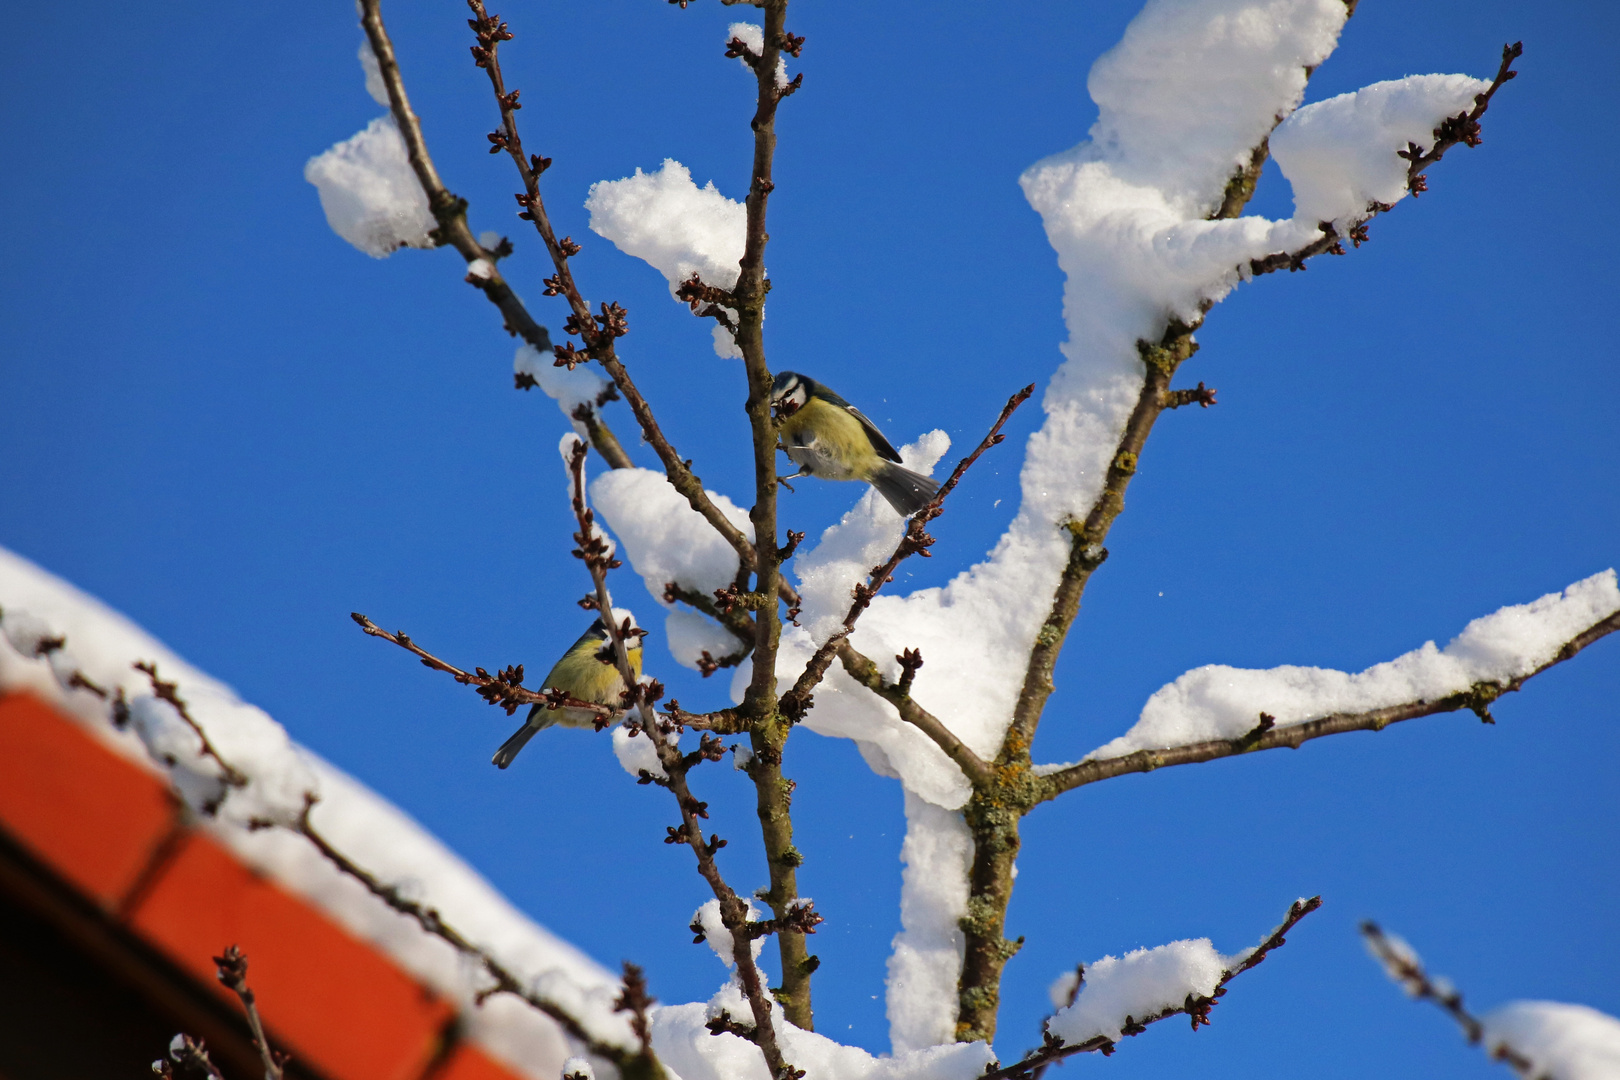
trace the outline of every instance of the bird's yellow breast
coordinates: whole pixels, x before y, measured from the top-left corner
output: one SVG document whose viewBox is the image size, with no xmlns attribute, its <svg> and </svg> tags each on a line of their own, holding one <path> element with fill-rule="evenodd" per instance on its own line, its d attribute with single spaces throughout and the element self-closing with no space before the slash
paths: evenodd
<svg viewBox="0 0 1620 1080">
<path fill-rule="evenodd" d="M 810 475 L 832 480 L 867 479 L 877 471 L 883 460 L 875 451 L 861 422 L 844 409 L 816 398 L 812 398 L 782 422 L 779 429 L 785 452 Z"/>
<path fill-rule="evenodd" d="M 594 638 L 576 645 L 556 664 L 546 678 L 544 686 L 561 690 L 578 699 L 598 704 L 620 706 L 625 684 L 615 664 L 600 661 L 597 657 L 603 646 L 601 641 Z M 642 650 L 637 647 L 628 649 L 632 672 L 638 679 L 641 672 Z"/>
</svg>

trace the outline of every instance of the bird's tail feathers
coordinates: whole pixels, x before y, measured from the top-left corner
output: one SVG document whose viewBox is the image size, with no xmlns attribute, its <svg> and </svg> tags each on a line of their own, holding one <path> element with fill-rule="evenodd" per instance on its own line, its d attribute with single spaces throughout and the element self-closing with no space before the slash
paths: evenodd
<svg viewBox="0 0 1620 1080">
<path fill-rule="evenodd" d="M 507 768 L 527 743 L 540 731 L 556 722 L 555 711 L 547 710 L 544 705 L 537 705 L 532 708 L 524 725 L 503 743 L 492 758 L 492 763 L 502 770 Z"/>
<path fill-rule="evenodd" d="M 938 491 L 939 484 L 931 479 L 890 462 L 884 462 L 869 481 L 902 517 L 909 517 L 928 503 Z"/>
</svg>

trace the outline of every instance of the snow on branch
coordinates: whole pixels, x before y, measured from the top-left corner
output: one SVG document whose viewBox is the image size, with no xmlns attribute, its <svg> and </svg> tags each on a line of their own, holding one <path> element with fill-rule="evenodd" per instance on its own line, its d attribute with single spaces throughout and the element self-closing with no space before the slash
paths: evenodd
<svg viewBox="0 0 1620 1080">
<path fill-rule="evenodd" d="M 590 213 L 590 228 L 629 255 L 647 262 L 666 277 L 672 296 L 690 303 L 694 313 L 716 317 L 719 324 L 713 328 L 714 352 L 724 358 L 740 358 L 742 354 L 733 337 L 736 315 L 729 292 L 736 284 L 745 247 L 746 211 L 743 204 L 721 195 L 712 181 L 698 189 L 685 165 L 667 158 L 659 170 L 646 174 L 638 167 L 632 177 L 592 184 L 584 205 Z M 719 311 L 699 310 L 706 302 Z"/>
<path fill-rule="evenodd" d="M 660 473 L 643 469 L 618 469 L 598 475 L 590 484 L 591 499 L 613 531 L 650 594 L 670 609 L 665 625 L 668 650 L 682 665 L 701 670 L 704 654 L 723 658 L 735 653 L 739 644 L 732 631 L 690 611 L 675 608 L 676 599 L 713 610 L 715 615 L 724 618 L 714 607 L 714 593 L 737 584 L 740 564 L 737 552 Z M 753 528 L 745 509 L 735 506 L 725 495 L 706 491 L 709 502 L 751 544 Z M 728 624 L 746 633 L 745 643 L 752 645 L 752 624 L 741 609 Z"/>
<path fill-rule="evenodd" d="M 611 1014 L 611 981 L 591 961 L 529 922 L 459 860 L 393 807 L 291 740 L 280 725 L 184 662 L 118 615 L 4 549 L 0 549 L 0 641 L 0 692 L 29 691 L 76 717 L 115 751 L 162 773 L 199 817 L 197 824 L 262 872 L 322 908 L 357 937 L 375 943 L 416 976 L 466 1009 L 467 1033 L 507 1061 L 542 1060 L 561 1051 L 557 1027 L 606 1061 L 628 1061 L 635 1053 L 631 1031 Z M 491 993 L 517 998 L 525 1007 L 502 1008 L 496 1000 L 475 1010 Z M 324 827 L 313 819 L 316 806 L 323 806 Z"/>
<path fill-rule="evenodd" d="M 1040 766 L 1052 788 L 1048 796 L 1114 776 L 1283 746 L 1296 747 L 1311 739 L 1353 730 L 1379 730 L 1395 722 L 1468 708 L 1489 723 L 1491 702 L 1620 628 L 1620 593 L 1613 568 L 1527 604 L 1510 606 L 1471 622 L 1443 651 L 1433 643 L 1357 674 L 1326 669 L 1288 666 L 1265 670 L 1243 670 L 1217 664 L 1193 670 L 1152 695 L 1134 727 L 1073 766 Z"/>
<path fill-rule="evenodd" d="M 402 247 L 431 248 L 437 245 L 430 235 L 437 226 L 425 196 L 408 160 L 404 141 L 392 116 L 386 115 L 374 119 L 365 129 L 308 161 L 304 179 L 316 186 L 330 228 L 351 244 L 374 258 L 383 258 Z"/>
<path fill-rule="evenodd" d="M 1307 915 L 1321 907 L 1321 897 L 1295 900 L 1282 923 L 1254 948 L 1228 957 L 1217 953 L 1207 938 L 1174 942 L 1151 949 L 1137 949 L 1121 957 L 1108 956 L 1070 972 L 1053 985 L 1054 998 L 1066 1002 L 1045 1025 L 1044 1044 L 1018 1062 L 987 1072 L 983 1080 L 1029 1080 L 1040 1075 L 1051 1063 L 1085 1051 L 1111 1055 L 1122 1037 L 1139 1035 L 1151 1024 L 1176 1015 L 1189 1015 L 1193 1030 L 1210 1024 L 1210 1013 L 1232 979 L 1260 964 L 1269 953 L 1286 943 L 1286 935 Z"/>
<path fill-rule="evenodd" d="M 1585 1006 L 1552 1002 L 1515 1001 L 1479 1018 L 1464 1005 L 1462 994 L 1448 979 L 1430 975 L 1414 950 L 1402 939 L 1386 932 L 1369 920 L 1361 928 L 1369 951 L 1393 980 L 1414 999 L 1432 1001 L 1457 1023 L 1469 1045 L 1482 1045 L 1492 1059 L 1505 1062 L 1527 1080 L 1611 1080 L 1620 1074 L 1620 1020 Z"/>
</svg>

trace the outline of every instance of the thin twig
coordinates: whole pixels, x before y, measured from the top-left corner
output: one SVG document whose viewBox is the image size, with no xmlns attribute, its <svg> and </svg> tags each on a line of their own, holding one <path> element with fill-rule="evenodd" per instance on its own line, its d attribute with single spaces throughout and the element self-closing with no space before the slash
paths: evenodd
<svg viewBox="0 0 1620 1080">
<path fill-rule="evenodd" d="M 469 673 L 424 650 L 405 632 L 392 633 L 381 629 L 366 616 L 352 611 L 351 618 L 368 635 L 392 642 L 419 657 L 424 666 L 449 674 L 459 683 L 474 686 L 487 703 L 501 707 L 509 716 L 525 705 L 545 705 L 548 709 L 576 708 L 595 712 L 600 720 L 612 719 L 620 710 L 613 707 L 576 698 L 554 688 L 543 688 L 540 692 L 523 687 L 524 665 L 510 665 L 494 676 L 480 666 Z"/>
<path fill-rule="evenodd" d="M 1336 713 L 1294 724 L 1270 727 L 1263 722 L 1255 729 L 1239 738 L 1207 741 L 1159 750 L 1142 750 L 1116 758 L 1086 760 L 1042 777 L 1041 802 L 1072 789 L 1128 773 L 1147 772 L 1163 767 L 1201 762 L 1250 752 L 1285 747 L 1296 749 L 1306 741 L 1352 731 L 1378 731 L 1392 724 L 1421 717 L 1470 709 L 1490 723 L 1489 705 L 1503 694 L 1518 691 L 1529 679 L 1570 658 L 1601 638 L 1620 630 L 1620 611 L 1585 629 L 1561 647 L 1552 659 L 1528 673 L 1502 682 L 1482 681 L 1463 691 L 1434 701 L 1418 700 L 1359 713 Z"/>
<path fill-rule="evenodd" d="M 1456 1022 L 1470 1045 L 1481 1045 L 1485 1032 L 1484 1025 L 1463 1004 L 1462 995 L 1448 980 L 1431 978 L 1416 955 L 1404 943 L 1385 934 L 1377 924 L 1369 920 L 1362 923 L 1360 928 L 1374 957 L 1381 963 L 1392 980 L 1398 983 L 1413 998 L 1432 1001 Z M 1536 1076 L 1534 1062 L 1503 1040 L 1486 1049 L 1493 1058 L 1507 1063 L 1525 1078 Z"/>
<path fill-rule="evenodd" d="M 204 1078 L 208 1080 L 224 1080 L 223 1076 L 208 1056 L 204 1043 L 183 1033 L 175 1035 L 166 1050 L 165 1056 L 152 1063 L 153 1072 L 166 1080 L 178 1078 Z"/>
<path fill-rule="evenodd" d="M 672 581 L 665 584 L 664 595 L 665 602 L 685 604 L 717 621 L 737 640 L 738 650 L 717 659 L 711 658 L 708 666 L 700 662 L 700 671 L 706 678 L 719 668 L 738 666 L 752 651 L 755 638 L 755 622 L 741 606 L 719 607 L 713 598 L 693 589 L 688 589 Z"/>
<path fill-rule="evenodd" d="M 499 260 L 511 247 L 504 240 L 494 252 L 484 247 L 472 233 L 466 217 L 468 202 L 447 190 L 429 153 L 420 120 L 411 108 L 392 43 L 382 19 L 379 0 L 360 0 L 361 24 L 377 62 L 389 100 L 390 111 L 404 141 L 408 160 L 427 199 L 437 227 L 430 236 L 438 243 L 452 246 L 470 265 L 481 259 L 489 270 L 467 276 L 467 280 L 481 289 L 502 315 L 504 328 L 543 354 L 553 348 L 547 329 L 536 321 L 496 267 Z M 610 428 L 593 413 L 587 424 L 593 443 L 607 460 L 629 464 L 630 459 Z"/>
<path fill-rule="evenodd" d="M 1242 962 L 1225 971 L 1211 994 L 1206 997 L 1189 995 L 1183 1004 L 1145 1018 L 1126 1017 L 1121 1031 L 1128 1036 L 1139 1035 L 1150 1025 L 1176 1015 L 1189 1015 L 1193 1030 L 1210 1024 L 1209 1013 L 1219 998 L 1225 995 L 1228 984 L 1239 975 L 1259 965 L 1269 953 L 1286 943 L 1286 936 L 1305 916 L 1321 907 L 1321 897 L 1294 901 L 1281 924 L 1254 949 L 1245 954 Z M 988 1069 L 979 1080 L 1029 1080 L 1040 1075 L 1050 1064 L 1080 1053 L 1100 1052 L 1107 1056 L 1115 1052 L 1116 1042 L 1102 1034 L 1078 1044 L 1065 1044 L 1061 1039 L 1048 1034 L 1044 1045 L 1014 1064 Z"/>
<path fill-rule="evenodd" d="M 227 947 L 222 955 L 214 958 L 218 980 L 237 995 L 242 1004 L 250 1026 L 254 1045 L 259 1052 L 267 1080 L 282 1080 L 284 1073 L 283 1067 L 291 1055 L 274 1052 L 270 1047 L 256 1004 L 254 993 L 246 981 L 247 956 L 234 944 Z"/>
<path fill-rule="evenodd" d="M 892 581 L 894 572 L 905 559 L 914 554 L 930 557 L 929 549 L 936 540 L 924 530 L 927 524 L 942 514 L 944 501 L 955 488 L 967 471 L 987 449 L 1005 440 L 1000 430 L 1018 407 L 1032 395 L 1035 384 L 1029 384 L 1009 398 L 998 417 L 980 443 L 956 465 L 949 477 L 929 501 L 910 518 L 901 539 L 888 560 L 870 570 L 867 581 L 854 585 L 852 602 L 840 627 L 815 652 L 793 687 L 782 699 L 782 711 L 795 719 L 802 718 L 812 704 L 812 692 L 824 676 L 841 643 L 853 632 L 856 623 L 885 583 Z"/>
</svg>

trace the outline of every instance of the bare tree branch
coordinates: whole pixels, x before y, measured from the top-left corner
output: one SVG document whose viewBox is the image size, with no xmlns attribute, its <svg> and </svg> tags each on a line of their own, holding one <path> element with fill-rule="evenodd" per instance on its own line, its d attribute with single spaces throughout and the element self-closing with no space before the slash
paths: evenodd
<svg viewBox="0 0 1620 1080">
<path fill-rule="evenodd" d="M 166 1080 L 172 1080 L 177 1077 L 207 1080 L 225 1080 L 208 1055 L 204 1043 L 183 1033 L 175 1035 L 166 1050 L 165 1056 L 152 1063 L 153 1072 Z"/>
<path fill-rule="evenodd" d="M 1361 923 L 1361 930 L 1367 941 L 1368 948 L 1384 967 L 1387 973 L 1414 998 L 1432 1001 L 1456 1021 L 1470 1046 L 1482 1044 L 1484 1033 L 1483 1024 L 1463 1005 L 1462 996 L 1448 980 L 1431 978 L 1417 957 L 1403 943 L 1386 935 L 1377 924 L 1369 920 Z M 1531 1080 L 1537 1076 L 1533 1061 L 1503 1040 L 1487 1050 L 1492 1058 L 1508 1063 L 1521 1076 Z"/>
<path fill-rule="evenodd" d="M 754 644 L 755 632 L 754 621 L 743 608 L 728 604 L 723 610 L 714 599 L 695 590 L 685 588 L 672 581 L 665 584 L 664 598 L 667 603 L 683 603 L 717 621 L 737 640 L 738 650 L 717 659 L 710 657 L 707 665 L 700 661 L 700 672 L 706 678 L 719 668 L 738 666 L 751 652 Z"/>
<path fill-rule="evenodd" d="M 614 1063 L 622 1071 L 628 1070 L 636 1075 L 661 1076 L 661 1071 L 649 1073 L 639 1054 L 595 1037 L 567 1009 L 533 990 L 527 981 L 516 975 L 485 948 L 474 943 L 441 916 L 437 909 L 405 896 L 397 886 L 385 882 L 340 851 L 313 824 L 311 815 L 319 796 L 306 792 L 304 808 L 295 823 L 265 820 L 250 823 L 257 828 L 281 827 L 300 834 L 338 870 L 361 884 L 373 895 L 395 911 L 415 921 L 422 930 L 443 941 L 479 965 L 494 983 L 479 993 L 479 1002 L 499 993 L 511 994 L 556 1022 L 592 1054 Z"/>
<path fill-rule="evenodd" d="M 1182 1005 L 1145 1018 L 1127 1016 L 1121 1030 L 1128 1036 L 1139 1035 L 1150 1025 L 1176 1015 L 1189 1015 L 1193 1030 L 1210 1024 L 1209 1014 L 1219 998 L 1225 995 L 1227 985 L 1239 975 L 1259 965 L 1269 953 L 1286 943 L 1286 935 L 1307 915 L 1320 908 L 1322 899 L 1318 896 L 1292 904 L 1282 924 L 1254 949 L 1245 954 L 1242 962 L 1223 973 L 1213 993 L 1207 997 L 1188 996 Z M 1016 1063 L 988 1070 L 979 1080 L 1030 1080 L 1041 1075 L 1051 1064 L 1076 1054 L 1097 1051 L 1109 1056 L 1115 1051 L 1117 1044 L 1102 1034 L 1079 1044 L 1067 1045 L 1062 1040 L 1048 1034 L 1044 1045 Z"/>
<path fill-rule="evenodd" d="M 594 711 L 601 722 L 613 718 L 621 710 L 573 697 L 555 688 L 533 691 L 523 686 L 524 665 L 510 665 L 493 676 L 480 666 L 468 673 L 422 649 L 411 637 L 403 632 L 392 633 L 382 630 L 363 614 L 354 611 L 350 616 L 367 635 L 390 641 L 419 657 L 424 666 L 452 675 L 458 683 L 474 686 L 486 702 L 501 708 L 510 716 L 523 705 L 543 705 L 551 709 L 568 707 Z"/>
<path fill-rule="evenodd" d="M 1041 778 L 1041 802 L 1078 787 L 1127 773 L 1147 772 L 1168 766 L 1196 763 L 1255 751 L 1286 747 L 1295 749 L 1309 740 L 1352 731 L 1378 731 L 1397 722 L 1471 708 L 1486 722 L 1493 722 L 1488 706 L 1503 694 L 1518 691 L 1527 680 L 1570 658 L 1603 637 L 1620 630 L 1620 612 L 1592 625 L 1563 645 L 1553 659 L 1524 675 L 1501 682 L 1478 682 L 1468 690 L 1433 701 L 1419 700 L 1359 713 L 1337 713 L 1278 728 L 1269 724 L 1265 713 L 1254 731 L 1235 739 L 1205 741 L 1161 750 L 1143 750 L 1119 757 L 1084 761 Z"/>
</svg>

